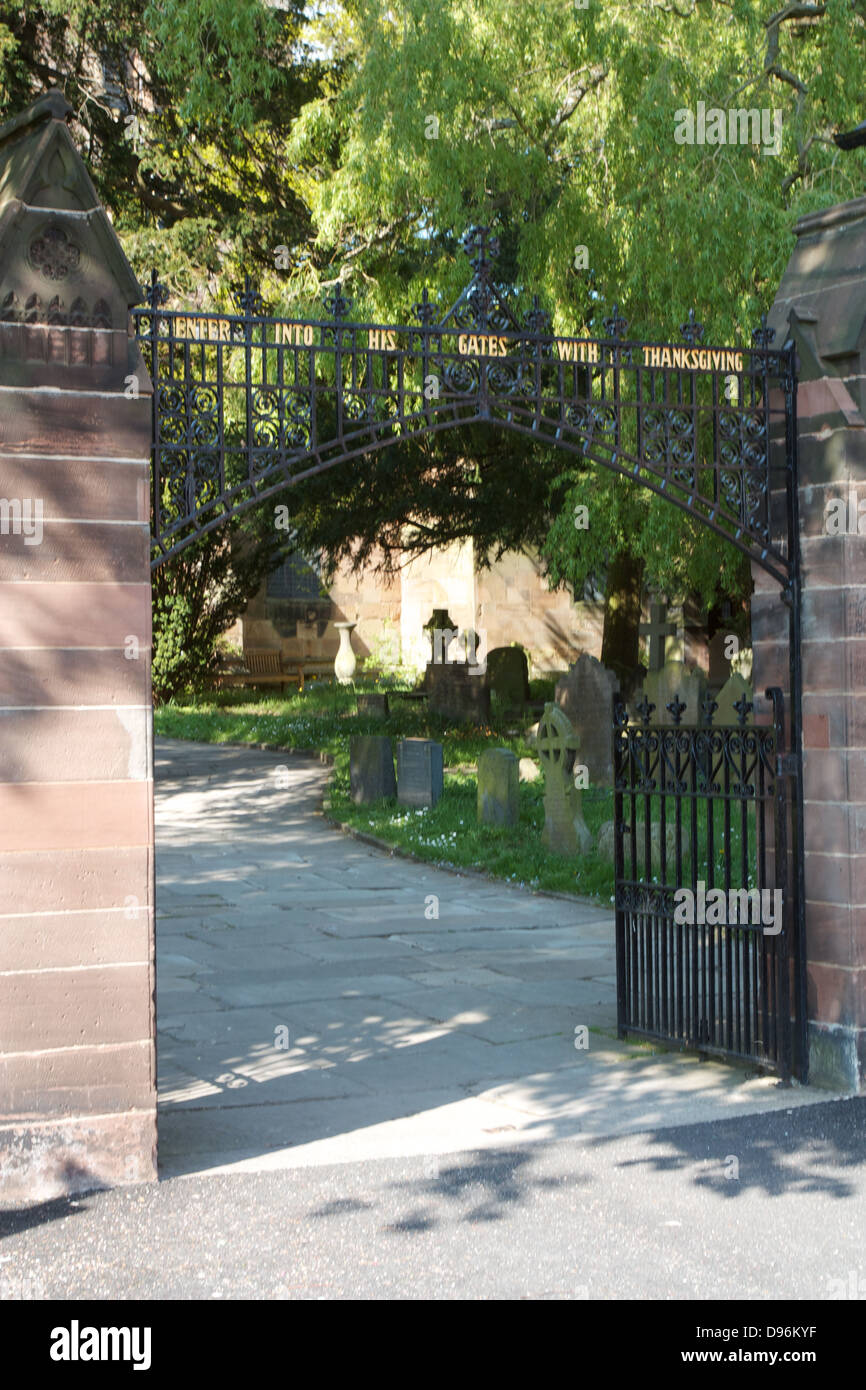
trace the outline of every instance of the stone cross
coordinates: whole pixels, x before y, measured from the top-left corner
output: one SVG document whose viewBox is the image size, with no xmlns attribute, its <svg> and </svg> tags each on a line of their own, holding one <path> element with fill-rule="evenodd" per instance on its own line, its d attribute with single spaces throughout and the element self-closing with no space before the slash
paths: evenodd
<svg viewBox="0 0 866 1390">
<path fill-rule="evenodd" d="M 547 703 L 538 727 L 537 746 L 545 777 L 545 823 L 542 839 L 546 848 L 556 854 L 574 855 L 588 852 L 592 847 L 592 837 L 583 817 L 580 791 L 573 783 L 573 766 L 580 741 L 566 715 L 554 703 Z"/>
<path fill-rule="evenodd" d="M 649 671 L 661 670 L 665 663 L 666 638 L 676 636 L 677 629 L 675 624 L 667 621 L 667 604 L 653 602 L 650 606 L 650 622 L 640 624 L 639 633 L 649 637 Z"/>
<path fill-rule="evenodd" d="M 459 631 L 446 609 L 434 609 L 430 617 L 421 630 L 429 634 L 431 645 L 431 653 L 430 660 L 432 664 L 447 664 L 449 660 L 449 649 L 452 642 L 458 637 Z"/>
</svg>

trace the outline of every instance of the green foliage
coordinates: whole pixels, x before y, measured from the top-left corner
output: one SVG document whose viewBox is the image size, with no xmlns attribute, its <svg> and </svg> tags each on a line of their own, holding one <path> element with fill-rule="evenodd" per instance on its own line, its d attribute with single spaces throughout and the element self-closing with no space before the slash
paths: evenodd
<svg viewBox="0 0 866 1390">
<path fill-rule="evenodd" d="M 475 426 L 426 437 L 408 437 L 378 453 L 334 467 L 297 490 L 292 498 L 292 516 L 306 551 L 322 553 L 326 573 L 331 574 L 339 562 L 348 562 L 358 569 L 370 565 L 394 572 L 410 556 L 460 540 L 473 539 L 478 563 L 484 565 L 508 550 L 539 549 L 546 534 L 550 490 L 562 463 L 552 452 L 519 440 L 491 426 Z"/>
<path fill-rule="evenodd" d="M 567 583 L 578 596 L 588 584 L 602 585 L 611 555 L 624 550 L 645 563 L 644 582 L 650 590 L 681 598 L 694 592 L 705 607 L 711 607 L 721 596 L 742 597 L 750 592 L 751 582 L 747 558 L 697 520 L 674 511 L 670 502 L 634 485 L 631 479 L 599 470 L 586 470 L 561 473 L 554 485 L 551 525 L 543 549 L 553 583 Z M 575 528 L 575 507 L 587 507 L 589 524 L 586 530 Z"/>
<path fill-rule="evenodd" d="M 369 643 L 369 655 L 364 662 L 364 675 L 375 671 L 377 684 L 383 688 L 413 688 L 422 672 L 415 666 L 404 662 L 402 658 L 402 647 L 400 631 L 392 621 L 386 617 L 382 621 L 379 633 Z"/>
<path fill-rule="evenodd" d="M 427 284 L 443 308 L 455 300 L 469 273 L 456 238 L 473 221 L 493 222 L 501 238 L 500 271 L 524 296 L 537 289 L 559 333 L 598 332 L 615 300 L 623 307 L 633 335 L 675 340 L 693 305 L 709 343 L 743 344 L 770 303 L 791 250 L 796 216 L 863 192 L 865 153 L 840 155 L 830 135 L 861 120 L 866 5 L 832 0 L 808 12 L 763 0 L 678 6 L 610 0 L 579 10 L 567 0 L 392 0 L 349 0 L 337 8 L 343 80 L 303 109 L 291 141 L 327 276 L 340 264 L 361 316 L 405 320 Z M 480 551 L 503 540 L 514 549 L 544 545 L 553 578 L 575 586 L 603 577 L 611 556 L 624 547 L 646 561 L 647 581 L 672 593 L 695 587 L 705 600 L 748 592 L 748 569 L 741 556 L 687 515 L 596 468 L 580 472 L 506 439 L 469 455 L 478 462 L 480 485 L 474 494 L 453 461 L 464 443 L 449 436 L 419 452 L 436 465 L 416 467 L 420 522 L 413 537 L 422 546 L 471 535 Z M 380 454 L 359 481 L 347 480 L 348 512 L 305 517 L 327 550 L 355 516 L 361 562 L 370 559 L 380 519 L 389 538 L 412 516 L 411 467 Z M 782 149 L 777 157 L 752 146 L 678 145 L 674 139 L 678 110 L 715 106 L 782 110 Z M 573 504 L 592 500 L 592 530 L 578 536 L 571 524 Z M 588 246 L 589 270 L 575 269 L 576 246 Z M 309 292 L 315 281 L 312 265 L 292 291 Z"/>
<path fill-rule="evenodd" d="M 304 167 L 318 242 L 332 252 L 350 252 L 347 273 L 370 310 L 408 308 L 430 278 L 447 301 L 463 284 L 464 270 L 452 239 L 471 221 L 496 219 L 504 235 L 503 258 L 518 283 L 542 290 L 561 332 L 570 332 L 619 300 L 638 332 L 673 336 L 694 304 L 712 342 L 745 337 L 771 299 L 791 246 L 792 214 L 861 193 L 865 156 L 839 156 L 828 135 L 863 118 L 864 5 L 831 0 L 812 17 L 793 15 L 766 27 L 781 8 L 768 0 L 676 7 L 611 0 L 579 10 L 568 0 L 396 0 L 385 8 L 375 0 L 352 0 L 340 7 L 351 58 L 339 89 L 304 112 L 293 134 L 294 151 Z M 753 147 L 675 144 L 675 112 L 703 100 L 712 105 L 780 108 L 783 113 L 782 154 L 769 158 Z M 592 277 L 574 269 L 574 245 L 588 245 Z M 430 116 L 439 120 L 437 138 L 428 138 Z"/>
<path fill-rule="evenodd" d="M 198 541 L 158 568 L 153 577 L 153 697 L 156 704 L 175 697 L 185 690 L 200 691 L 216 671 L 220 638 L 241 614 L 269 572 L 289 550 L 291 544 L 273 527 L 273 511 L 261 508 Z"/>
<path fill-rule="evenodd" d="M 245 269 L 273 270 L 276 245 L 298 249 L 310 239 L 310 212 L 297 192 L 287 145 L 290 129 L 304 101 L 315 98 L 331 63 L 313 56 L 299 38 L 305 12 L 301 3 L 266 4 L 259 0 L 44 0 L 39 6 L 0 6 L 0 118 L 12 116 L 48 86 L 61 86 L 74 109 L 72 131 L 127 252 L 142 280 L 154 264 L 176 298 L 202 306 L 225 300 L 229 284 Z"/>
<path fill-rule="evenodd" d="M 535 702 L 553 702 L 555 697 L 556 678 L 548 677 L 536 677 L 529 680 L 530 701 Z"/>
<path fill-rule="evenodd" d="M 215 645 L 208 632 L 199 632 L 198 613 L 195 604 L 186 594 L 172 586 L 165 592 L 154 594 L 152 607 L 153 633 L 152 683 L 154 700 L 160 702 L 188 688 L 192 689 L 201 688 L 208 674 Z"/>
<path fill-rule="evenodd" d="M 265 6 L 258 0 L 183 0 L 182 4 L 159 2 L 145 5 L 143 23 L 160 57 L 160 71 L 178 92 L 187 89 L 177 109 L 180 120 L 192 124 L 212 122 L 227 123 L 243 131 L 255 123 L 256 110 L 271 100 L 279 83 L 279 62 L 286 55 L 279 10 Z"/>
</svg>

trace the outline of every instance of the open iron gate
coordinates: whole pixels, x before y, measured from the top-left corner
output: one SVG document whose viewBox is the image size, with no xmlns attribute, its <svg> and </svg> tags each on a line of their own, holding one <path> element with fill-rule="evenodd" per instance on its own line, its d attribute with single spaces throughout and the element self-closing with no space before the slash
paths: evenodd
<svg viewBox="0 0 866 1390">
<path fill-rule="evenodd" d="M 621 696 L 614 696 L 613 721 L 618 1028 L 620 1036 L 635 1035 L 717 1055 L 751 1061 L 778 1072 L 784 1080 L 806 1077 L 805 1008 L 802 985 L 799 897 L 796 844 L 797 757 L 785 751 L 783 692 L 775 688 L 766 692 L 773 713 L 771 723 L 747 723 L 753 706 L 743 699 L 737 703 L 738 725 L 714 726 L 715 701 L 705 699 L 694 723 L 681 723 L 686 707 L 677 696 L 667 707 L 672 723 L 651 723 L 654 707 L 644 696 L 631 720 Z"/>
</svg>

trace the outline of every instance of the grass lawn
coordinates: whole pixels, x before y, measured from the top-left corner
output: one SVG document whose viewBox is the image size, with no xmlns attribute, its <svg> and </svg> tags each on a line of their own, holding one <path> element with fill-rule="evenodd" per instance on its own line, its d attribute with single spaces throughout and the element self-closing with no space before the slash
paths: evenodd
<svg viewBox="0 0 866 1390">
<path fill-rule="evenodd" d="M 233 689 L 162 706 L 153 714 L 156 735 L 206 742 L 267 743 L 280 747 L 321 750 L 334 756 L 334 769 L 329 795 L 330 817 L 410 852 L 431 863 L 481 869 L 497 877 L 538 888 L 577 893 L 610 903 L 613 895 L 613 867 L 593 854 L 577 860 L 546 853 L 540 839 L 543 822 L 543 780 L 520 784 L 520 824 L 512 829 L 477 825 L 475 763 L 486 747 L 508 747 L 521 757 L 537 758 L 525 734 L 532 718 L 522 721 L 492 715 L 490 727 L 453 727 L 411 702 L 392 697 L 388 724 L 356 713 L 354 695 L 349 688 L 310 685 L 303 694 L 274 695 Z M 349 797 L 349 739 L 354 734 L 386 732 L 395 741 L 402 737 L 430 737 L 444 744 L 445 790 L 436 808 L 412 811 L 390 800 L 356 807 Z M 583 793 L 584 816 L 592 833 L 613 816 L 612 794 L 588 790 Z"/>
</svg>

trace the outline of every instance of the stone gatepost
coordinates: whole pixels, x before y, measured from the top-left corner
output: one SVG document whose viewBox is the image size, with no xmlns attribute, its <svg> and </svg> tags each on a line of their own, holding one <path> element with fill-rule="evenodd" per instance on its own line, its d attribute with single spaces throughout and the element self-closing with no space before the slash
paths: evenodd
<svg viewBox="0 0 866 1390">
<path fill-rule="evenodd" d="M 135 278 L 66 127 L 70 109 L 60 91 L 52 91 L 0 130 L 0 1098 L 0 1200 L 36 1199 L 104 1184 L 142 1181 L 156 1177 L 154 1024 L 152 721 L 150 686 L 149 465 L 151 427 L 150 382 L 129 329 L 129 307 L 140 298 Z"/>
<path fill-rule="evenodd" d="M 768 323 L 777 331 L 775 346 L 794 338 L 799 358 L 798 412 L 799 500 L 802 569 L 802 650 L 805 901 L 810 1081 L 851 1090 L 866 1090 L 866 197 L 805 217 L 796 227 L 797 243 L 781 283 Z M 788 690 L 787 614 L 779 602 L 779 587 L 762 571 L 753 568 L 756 589 L 752 609 L 755 691 L 776 683 Z"/>
</svg>

